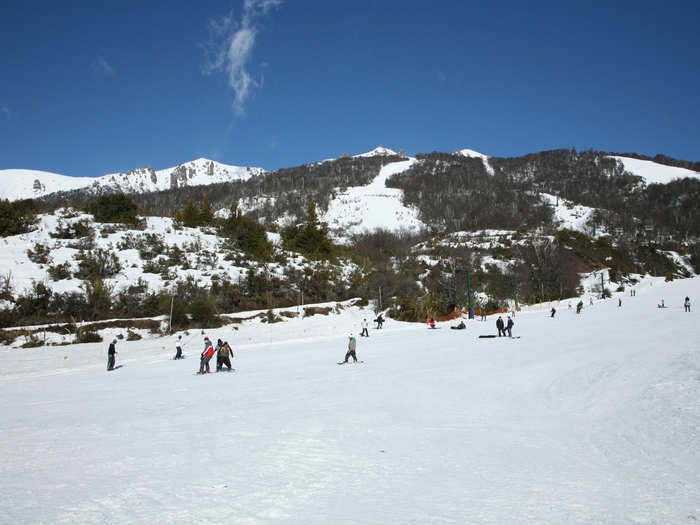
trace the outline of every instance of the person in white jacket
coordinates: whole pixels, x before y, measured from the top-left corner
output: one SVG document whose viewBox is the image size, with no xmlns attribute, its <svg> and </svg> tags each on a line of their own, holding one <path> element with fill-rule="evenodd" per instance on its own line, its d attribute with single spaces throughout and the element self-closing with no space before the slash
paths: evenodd
<svg viewBox="0 0 700 525">
<path fill-rule="evenodd" d="M 368 322 L 366 318 L 364 318 L 361 323 L 361 326 L 362 330 L 360 335 L 362 336 L 369 337 L 368 326 Z"/>
</svg>

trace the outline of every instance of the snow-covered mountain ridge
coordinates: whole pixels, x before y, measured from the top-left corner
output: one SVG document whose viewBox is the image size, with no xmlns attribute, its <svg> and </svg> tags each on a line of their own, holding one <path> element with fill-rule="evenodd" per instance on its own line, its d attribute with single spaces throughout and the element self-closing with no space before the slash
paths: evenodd
<svg viewBox="0 0 700 525">
<path fill-rule="evenodd" d="M 41 171 L 16 169 L 0 170 L 0 198 L 11 200 L 42 197 L 60 191 L 67 191 L 85 188 L 97 194 L 106 191 L 118 191 L 126 193 L 136 193 L 160 191 L 187 186 L 206 185 L 247 179 L 265 172 L 262 168 L 226 165 L 209 159 L 201 158 L 159 171 L 149 167 L 131 170 L 124 173 L 114 173 L 96 177 L 74 177 Z"/>
</svg>

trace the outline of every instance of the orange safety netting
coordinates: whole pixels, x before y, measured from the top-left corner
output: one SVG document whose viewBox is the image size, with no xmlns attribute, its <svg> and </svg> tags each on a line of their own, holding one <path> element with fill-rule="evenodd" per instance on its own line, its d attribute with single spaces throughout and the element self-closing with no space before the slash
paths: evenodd
<svg viewBox="0 0 700 525">
<path fill-rule="evenodd" d="M 463 310 L 456 307 L 451 313 L 444 316 L 434 317 L 428 313 L 425 323 L 429 323 L 431 318 L 434 318 L 436 322 L 440 322 L 453 320 L 459 318 L 463 316 L 468 316 L 469 314 L 468 310 Z M 492 311 L 487 311 L 485 315 L 500 314 L 504 314 L 508 313 L 509 309 L 507 307 L 503 307 Z M 482 310 L 479 308 L 474 310 L 474 315 L 480 317 L 482 314 Z M 516 306 L 514 311 L 520 311 L 520 307 Z"/>
</svg>

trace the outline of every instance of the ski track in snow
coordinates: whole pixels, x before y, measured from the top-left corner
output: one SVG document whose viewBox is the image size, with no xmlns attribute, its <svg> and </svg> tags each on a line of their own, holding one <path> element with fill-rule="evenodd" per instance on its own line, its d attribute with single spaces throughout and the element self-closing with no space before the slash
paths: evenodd
<svg viewBox="0 0 700 525">
<path fill-rule="evenodd" d="M 386 188 L 386 180 L 393 175 L 408 170 L 417 160 L 415 158 L 404 161 L 393 162 L 382 167 L 379 173 L 368 186 L 349 187 L 343 193 L 339 193 L 329 204 L 328 209 L 321 219 L 328 224 L 331 230 L 341 232 L 342 237 L 346 238 L 353 234 L 361 233 L 375 230 L 379 228 L 399 228 L 411 231 L 417 231 L 426 226 L 419 220 L 419 213 L 417 209 L 410 208 L 403 205 L 403 191 L 398 188 Z"/>
<path fill-rule="evenodd" d="M 0 482 L 0 523 L 244 523 L 379 523 L 581 523 L 692 523 L 700 518 L 700 354 L 697 334 L 698 312 L 683 313 L 682 297 L 700 298 L 700 277 L 666 283 L 657 280 L 635 286 L 637 296 L 624 295 L 585 306 L 581 316 L 561 306 L 554 319 L 541 309 L 516 314 L 514 332 L 522 339 L 478 339 L 477 335 L 495 332 L 493 315 L 486 322 L 468 321 L 466 331 L 429 330 L 423 325 L 388 321 L 383 330 L 370 329 L 370 338 L 358 338 L 358 366 L 336 366 L 346 351 L 348 332 L 358 333 L 361 318 L 373 319 L 372 312 L 351 307 L 336 315 L 297 318 L 272 325 L 251 321 L 206 332 L 233 343 L 237 373 L 196 376 L 202 336 L 198 330 L 184 336 L 186 360 L 172 361 L 175 337 L 118 343 L 117 371 L 105 372 L 107 343 L 21 349 L 0 348 L 0 396 L 3 400 Z M 663 296 L 667 309 L 656 308 Z"/>
</svg>

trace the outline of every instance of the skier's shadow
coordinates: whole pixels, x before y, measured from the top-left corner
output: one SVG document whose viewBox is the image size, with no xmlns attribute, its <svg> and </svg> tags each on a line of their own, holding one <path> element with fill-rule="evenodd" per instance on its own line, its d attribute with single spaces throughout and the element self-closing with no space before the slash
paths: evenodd
<svg viewBox="0 0 700 525">
<path fill-rule="evenodd" d="M 120 364 L 118 365 L 117 365 L 111 370 L 116 370 L 121 368 L 125 366 L 126 365 Z"/>
</svg>

